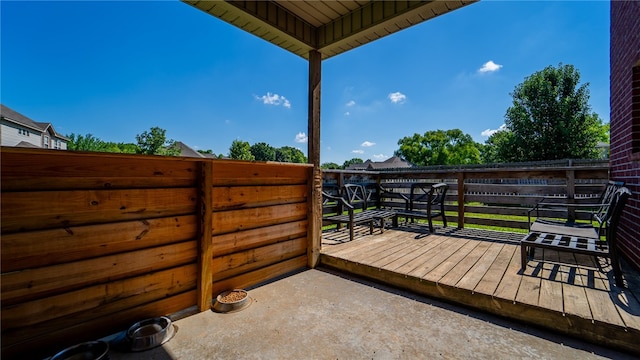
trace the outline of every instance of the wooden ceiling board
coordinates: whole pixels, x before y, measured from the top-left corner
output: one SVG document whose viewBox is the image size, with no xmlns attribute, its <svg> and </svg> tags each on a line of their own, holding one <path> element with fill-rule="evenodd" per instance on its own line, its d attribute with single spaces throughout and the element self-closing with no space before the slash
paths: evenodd
<svg viewBox="0 0 640 360">
<path fill-rule="evenodd" d="M 348 1 L 332 0 L 318 0 L 314 1 L 292 0 L 247 1 L 235 0 L 181 0 L 186 3 L 245 30 L 303 58 L 308 59 L 310 50 L 318 50 L 324 59 L 334 56 L 435 17 L 476 2 L 478 0 L 397 0 L 393 1 L 367 0 Z"/>
</svg>

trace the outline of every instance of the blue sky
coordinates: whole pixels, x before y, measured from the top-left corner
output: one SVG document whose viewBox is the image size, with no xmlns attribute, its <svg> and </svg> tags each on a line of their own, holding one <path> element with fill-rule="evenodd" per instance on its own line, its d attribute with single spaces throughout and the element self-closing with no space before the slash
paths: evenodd
<svg viewBox="0 0 640 360">
<path fill-rule="evenodd" d="M 1 76 L 0 99 L 3 104 L 38 122 L 51 122 L 59 134 L 91 134 L 105 141 L 135 142 L 135 135 L 156 126 L 167 130 L 167 137 L 198 149 L 227 154 L 232 141 L 265 142 L 275 147 L 294 146 L 306 154 L 308 61 L 179 1 L 71 1 L 0 1 L 1 28 Z M 573 64 L 581 74 L 581 83 L 589 82 L 591 109 L 609 122 L 609 1 L 498 1 L 484 0 L 324 61 L 322 71 L 321 134 L 321 162 L 339 163 L 354 157 L 382 161 L 393 155 L 400 138 L 432 130 L 458 128 L 480 142 L 504 123 L 504 115 L 511 102 L 513 89 L 528 76 L 550 65 Z"/>
</svg>

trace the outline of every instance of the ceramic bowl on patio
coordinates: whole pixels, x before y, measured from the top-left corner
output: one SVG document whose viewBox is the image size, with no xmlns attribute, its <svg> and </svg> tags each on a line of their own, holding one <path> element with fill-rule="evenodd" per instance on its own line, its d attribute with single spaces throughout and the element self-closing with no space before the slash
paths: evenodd
<svg viewBox="0 0 640 360">
<path fill-rule="evenodd" d="M 225 313 L 238 311 L 243 309 L 250 305 L 251 299 L 246 291 L 241 289 L 236 289 L 232 290 L 221 292 L 217 297 L 212 309 L 216 312 Z"/>
<path fill-rule="evenodd" d="M 63 350 L 49 359 L 51 360 L 109 360 L 109 344 L 103 341 L 92 341 L 75 345 Z"/>
<path fill-rule="evenodd" d="M 161 316 L 163 317 L 152 318 L 140 321 L 131 326 L 126 333 L 127 339 L 130 342 L 130 351 L 145 351 L 161 345 L 171 339 L 175 331 L 171 320 L 167 317 Z"/>
</svg>

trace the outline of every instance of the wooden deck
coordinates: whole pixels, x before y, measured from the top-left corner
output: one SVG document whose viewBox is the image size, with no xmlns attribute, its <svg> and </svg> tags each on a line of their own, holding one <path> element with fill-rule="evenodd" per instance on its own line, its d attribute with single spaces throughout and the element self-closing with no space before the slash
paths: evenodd
<svg viewBox="0 0 640 360">
<path fill-rule="evenodd" d="M 535 258 L 530 260 L 524 273 L 520 273 L 520 254 L 519 241 L 524 235 L 471 229 L 437 228 L 434 234 L 429 234 L 427 227 L 422 225 L 403 225 L 380 234 L 379 229 L 369 236 L 368 227 L 356 228 L 355 241 L 349 241 L 348 229 L 324 231 L 320 260 L 322 265 L 415 292 L 549 329 L 612 348 L 640 354 L 640 275 L 625 266 L 624 272 L 627 289 L 621 289 L 615 286 L 611 268 L 606 260 L 580 255 L 537 249 Z"/>
</svg>

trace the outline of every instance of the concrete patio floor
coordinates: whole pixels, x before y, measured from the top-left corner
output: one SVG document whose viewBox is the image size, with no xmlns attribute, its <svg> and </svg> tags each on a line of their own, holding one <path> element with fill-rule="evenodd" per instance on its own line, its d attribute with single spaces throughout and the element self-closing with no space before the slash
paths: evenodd
<svg viewBox="0 0 640 360">
<path fill-rule="evenodd" d="M 495 317 L 329 271 L 321 269 L 303 271 L 248 290 L 253 301 L 250 306 L 238 312 L 223 314 L 207 311 L 174 321 L 177 330 L 174 337 L 162 346 L 145 352 L 131 353 L 120 352 L 112 346 L 111 360 L 162 359 L 494 359 L 595 359 L 599 358 L 632 359 L 632 356 Z"/>
</svg>

